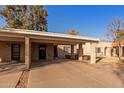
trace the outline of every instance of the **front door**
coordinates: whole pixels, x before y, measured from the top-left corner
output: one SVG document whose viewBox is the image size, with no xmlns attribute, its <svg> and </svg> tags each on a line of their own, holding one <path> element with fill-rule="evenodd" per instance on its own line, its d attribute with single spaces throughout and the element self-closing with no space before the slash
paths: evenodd
<svg viewBox="0 0 124 93">
<path fill-rule="evenodd" d="M 122 56 L 124 56 L 124 47 L 122 47 Z"/>
<path fill-rule="evenodd" d="M 54 56 L 55 58 L 59 56 L 58 55 L 57 46 L 54 46 Z"/>
<path fill-rule="evenodd" d="M 39 58 L 40 60 L 45 59 L 46 59 L 46 46 L 44 45 L 39 45 Z"/>
<path fill-rule="evenodd" d="M 20 59 L 20 44 L 12 44 L 11 47 L 11 60 L 19 61 Z"/>
</svg>

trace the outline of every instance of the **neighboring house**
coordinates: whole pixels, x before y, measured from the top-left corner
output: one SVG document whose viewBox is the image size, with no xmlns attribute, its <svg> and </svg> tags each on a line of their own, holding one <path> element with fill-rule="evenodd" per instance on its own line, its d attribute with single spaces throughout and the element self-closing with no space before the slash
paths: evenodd
<svg viewBox="0 0 124 93">
<path fill-rule="evenodd" d="M 99 39 L 95 38 L 80 36 L 76 35 L 70 35 L 58 33 L 46 32 L 41 32 L 32 30 L 18 29 L 7 28 L 5 29 L 0 29 L 0 62 L 25 62 L 25 63 L 29 69 L 32 62 L 38 62 L 36 61 L 42 62 L 42 60 L 52 60 L 58 57 L 63 58 L 64 54 L 66 53 L 71 55 L 70 59 L 75 59 L 75 53 L 77 53 L 77 60 L 82 61 L 83 59 L 83 50 L 82 45 L 89 42 L 91 44 L 90 51 L 90 63 L 95 63 L 96 61 L 95 49 L 95 45 L 99 42 Z M 69 45 L 66 47 L 63 48 L 65 49 L 61 49 L 59 45 Z M 78 45 L 77 49 L 75 51 L 75 45 Z M 67 48 L 70 47 L 71 47 L 71 49 Z"/>
<path fill-rule="evenodd" d="M 114 41 L 112 42 L 112 46 L 114 50 L 116 56 L 120 56 L 120 57 L 124 56 L 124 40 L 119 40 L 121 41 Z"/>
</svg>

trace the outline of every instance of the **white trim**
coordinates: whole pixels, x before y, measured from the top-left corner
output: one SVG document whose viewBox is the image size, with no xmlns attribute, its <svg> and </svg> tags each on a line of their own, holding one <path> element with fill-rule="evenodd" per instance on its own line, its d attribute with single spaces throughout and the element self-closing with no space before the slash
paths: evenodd
<svg viewBox="0 0 124 93">
<path fill-rule="evenodd" d="M 72 35 L 57 33 L 49 32 L 45 32 L 41 31 L 43 32 L 31 30 L 19 29 L 12 29 L 14 28 L 10 29 L 6 28 L 7 29 L 1 29 L 0 27 L 0 32 L 9 33 L 14 33 L 23 34 L 27 35 L 25 34 L 30 35 L 46 36 L 54 37 L 65 38 L 73 39 L 86 40 L 96 42 L 97 42 L 101 41 L 97 38 L 88 37 L 77 35 Z"/>
</svg>

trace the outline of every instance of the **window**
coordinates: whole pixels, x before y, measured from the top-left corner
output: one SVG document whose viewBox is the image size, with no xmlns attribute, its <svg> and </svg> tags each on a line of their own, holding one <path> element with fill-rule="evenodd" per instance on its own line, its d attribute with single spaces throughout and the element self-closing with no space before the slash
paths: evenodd
<svg viewBox="0 0 124 93">
<path fill-rule="evenodd" d="M 57 45 L 55 46 L 54 47 L 54 57 L 58 57 Z"/>
<path fill-rule="evenodd" d="M 69 54 L 70 48 L 71 47 L 64 47 L 64 52 L 68 52 Z"/>
<path fill-rule="evenodd" d="M 97 53 L 100 53 L 101 52 L 101 48 L 99 47 L 97 47 L 96 50 Z"/>
<path fill-rule="evenodd" d="M 20 60 L 20 45 L 18 44 L 12 44 L 12 49 L 11 54 L 12 52 L 11 57 L 11 59 L 14 60 Z"/>
</svg>

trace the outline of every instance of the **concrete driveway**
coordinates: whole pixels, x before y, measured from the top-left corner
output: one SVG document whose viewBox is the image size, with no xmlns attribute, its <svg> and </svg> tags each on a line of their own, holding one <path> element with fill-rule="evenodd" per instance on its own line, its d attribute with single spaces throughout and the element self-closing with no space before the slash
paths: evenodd
<svg viewBox="0 0 124 93">
<path fill-rule="evenodd" d="M 23 71 L 26 67 L 27 66 L 23 63 L 14 63 L 2 62 L 4 63 L 0 63 L 0 88 L 15 88 L 16 84 L 17 84 L 20 77 L 22 73 L 22 69 Z"/>
<path fill-rule="evenodd" d="M 63 61 L 62 63 L 58 63 L 46 65 L 36 68 L 32 69 L 30 72 L 28 84 L 28 87 L 33 88 L 66 88 L 66 87 L 69 88 L 73 87 L 74 88 L 80 88 L 87 87 L 85 88 L 91 87 L 95 88 L 96 87 L 100 88 L 109 87 L 123 87 L 122 81 L 111 71 L 109 71 L 105 69 L 104 70 L 102 69 L 97 68 L 93 65 L 83 63 L 74 61 Z"/>
<path fill-rule="evenodd" d="M 20 71 L 21 72 L 17 72 L 4 75 L 0 75 L 0 88 L 15 88 L 16 84 L 17 84 L 19 79 L 22 72 Z"/>
</svg>

